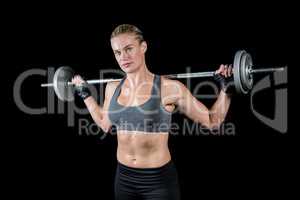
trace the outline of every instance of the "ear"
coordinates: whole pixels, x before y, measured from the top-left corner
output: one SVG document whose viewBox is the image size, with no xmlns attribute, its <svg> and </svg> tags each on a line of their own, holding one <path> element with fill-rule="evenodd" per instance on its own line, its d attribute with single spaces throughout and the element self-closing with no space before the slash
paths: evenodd
<svg viewBox="0 0 300 200">
<path fill-rule="evenodd" d="M 141 46 L 143 53 L 146 53 L 147 49 L 147 45 L 146 41 L 143 41 L 141 44 Z"/>
</svg>

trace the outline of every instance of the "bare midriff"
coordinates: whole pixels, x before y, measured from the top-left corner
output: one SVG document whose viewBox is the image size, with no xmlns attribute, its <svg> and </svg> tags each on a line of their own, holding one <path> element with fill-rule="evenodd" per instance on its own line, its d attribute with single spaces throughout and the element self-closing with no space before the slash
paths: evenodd
<svg viewBox="0 0 300 200">
<path fill-rule="evenodd" d="M 162 132 L 157 132 L 153 133 L 143 132 L 127 131 L 119 130 L 117 136 L 118 139 L 117 158 L 120 163 L 130 167 L 139 168 L 154 168 L 163 166 L 171 160 L 171 157 L 168 146 L 168 137 L 169 137 L 168 133 Z"/>
</svg>

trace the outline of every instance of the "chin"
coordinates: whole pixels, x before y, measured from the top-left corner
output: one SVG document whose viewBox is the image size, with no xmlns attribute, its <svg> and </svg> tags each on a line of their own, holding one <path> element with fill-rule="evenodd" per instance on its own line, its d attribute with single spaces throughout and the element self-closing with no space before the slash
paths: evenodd
<svg viewBox="0 0 300 200">
<path fill-rule="evenodd" d="M 133 67 L 135 66 L 131 66 L 127 68 L 123 68 L 123 71 L 127 73 L 133 73 L 139 70 L 137 69 L 139 68 Z"/>
</svg>

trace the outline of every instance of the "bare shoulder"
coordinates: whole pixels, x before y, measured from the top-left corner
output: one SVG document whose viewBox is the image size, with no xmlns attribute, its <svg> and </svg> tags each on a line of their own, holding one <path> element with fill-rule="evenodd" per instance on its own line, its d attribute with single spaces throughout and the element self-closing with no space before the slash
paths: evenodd
<svg viewBox="0 0 300 200">
<path fill-rule="evenodd" d="M 115 90 L 120 83 L 120 81 L 111 81 L 113 82 L 108 82 L 106 85 L 105 92 L 106 96 L 112 96 Z"/>
<path fill-rule="evenodd" d="M 161 83 L 161 92 L 162 102 L 165 104 L 176 104 L 178 101 L 186 96 L 187 89 L 185 85 L 179 81 L 177 80 L 173 80 L 162 76 Z"/>
<path fill-rule="evenodd" d="M 171 94 L 178 94 L 180 92 L 184 92 L 182 91 L 186 90 L 186 86 L 181 82 L 177 80 L 170 79 L 166 77 L 162 76 L 161 81 L 162 92 L 164 90 L 166 93 Z"/>
</svg>

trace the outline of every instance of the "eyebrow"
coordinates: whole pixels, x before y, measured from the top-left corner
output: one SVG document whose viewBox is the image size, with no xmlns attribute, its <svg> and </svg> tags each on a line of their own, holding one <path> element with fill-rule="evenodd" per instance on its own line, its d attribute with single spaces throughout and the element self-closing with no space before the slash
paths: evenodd
<svg viewBox="0 0 300 200">
<path fill-rule="evenodd" d="M 133 46 L 133 44 L 129 44 L 124 47 L 122 48 L 125 49 L 129 47 Z M 115 50 L 113 51 L 115 52 L 119 51 L 121 50 L 117 49 Z"/>
</svg>

